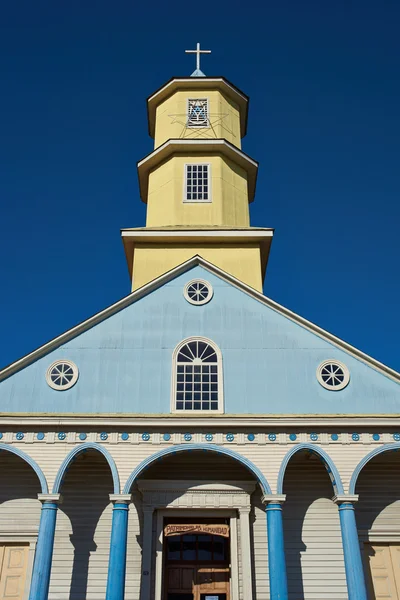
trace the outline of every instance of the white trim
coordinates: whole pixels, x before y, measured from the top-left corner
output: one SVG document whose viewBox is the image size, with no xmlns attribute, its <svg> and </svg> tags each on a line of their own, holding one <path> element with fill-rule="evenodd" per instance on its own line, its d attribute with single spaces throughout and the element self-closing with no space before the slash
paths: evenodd
<svg viewBox="0 0 400 600">
<path fill-rule="evenodd" d="M 348 384 L 350 380 L 350 374 L 349 370 L 345 364 L 336 359 L 327 359 L 318 365 L 316 372 L 317 379 L 321 386 L 330 391 L 339 391 L 345 388 Z M 344 378 L 341 384 L 333 386 L 330 385 L 325 382 L 322 376 L 322 370 L 329 365 L 333 365 L 339 367 L 343 372 Z"/>
<path fill-rule="evenodd" d="M 209 129 L 210 127 L 209 116 L 209 98 L 207 97 L 204 97 L 200 98 L 187 98 L 187 106 L 186 111 L 187 119 L 186 128 L 191 129 Z M 207 102 L 206 113 L 207 123 L 206 125 L 202 124 L 198 125 L 189 125 L 189 102 L 198 101 L 203 101 L 203 100 Z"/>
<path fill-rule="evenodd" d="M 128 238 L 130 237 L 137 238 L 145 237 L 144 238 L 158 237 L 162 238 L 177 237 L 195 237 L 200 238 L 217 237 L 250 238 L 248 237 L 261 238 L 273 238 L 273 230 L 233 230 L 235 229 L 227 230 L 222 229 L 214 230 L 210 230 L 206 229 L 202 230 L 157 230 L 141 231 L 128 229 L 128 230 L 121 230 L 121 236 Z"/>
<path fill-rule="evenodd" d="M 207 417 L 203 414 L 197 415 L 193 418 L 187 414 L 180 416 L 168 413 L 156 415 L 152 414 L 129 414 L 103 413 L 99 415 L 77 414 L 62 414 L 51 415 L 47 413 L 39 413 L 33 417 L 32 413 L 21 413 L 11 414 L 0 413 L 0 423 L 4 426 L 20 426 L 22 418 L 26 427 L 41 426 L 48 428 L 59 426 L 85 427 L 85 426 L 122 428 L 129 427 L 147 427 L 158 428 L 187 427 L 195 429 L 212 426 L 219 430 L 226 428 L 237 427 L 241 429 L 249 427 L 283 427 L 287 428 L 310 427 L 323 427 L 330 431 L 339 427 L 351 428 L 358 427 L 364 427 L 373 432 L 380 432 L 380 428 L 391 428 L 400 426 L 400 414 L 390 416 L 386 414 L 368 415 L 318 415 L 302 414 L 294 415 L 277 413 L 272 415 L 258 414 L 213 414 Z"/>
<path fill-rule="evenodd" d="M 258 168 L 258 162 L 251 158 L 238 148 L 226 140 L 224 139 L 191 139 L 169 139 L 150 153 L 144 158 L 137 162 L 137 169 L 159 154 L 169 146 L 200 146 L 202 145 L 207 146 L 225 147 L 230 149 L 242 159 L 249 163 L 254 167 Z"/>
<path fill-rule="evenodd" d="M 184 297 L 188 303 L 198 306 L 203 305 L 207 303 L 212 299 L 213 295 L 213 287 L 210 282 L 200 279 L 192 279 L 184 286 L 183 293 Z M 190 286 L 195 284 L 201 284 L 205 285 L 208 289 L 208 293 L 206 298 L 202 300 L 198 301 L 193 300 L 188 294 L 188 290 Z"/>
<path fill-rule="evenodd" d="M 240 548 L 242 568 L 242 591 L 244 599 L 249 599 L 253 598 L 252 573 L 251 539 L 250 536 L 250 516 L 251 506 L 247 507 L 242 507 L 238 508 L 239 517 L 240 539 Z"/>
<path fill-rule="evenodd" d="M 212 165 L 208 162 L 192 162 L 184 164 L 184 175 L 183 204 L 206 204 L 212 202 L 212 178 L 211 171 Z M 208 198 L 199 200 L 187 199 L 187 176 L 188 166 L 207 166 L 207 180 L 208 194 Z"/>
<path fill-rule="evenodd" d="M 206 416 L 216 414 L 222 414 L 224 410 L 223 370 L 222 354 L 221 351 L 214 341 L 201 336 L 192 336 L 181 341 L 175 348 L 172 355 L 172 366 L 171 389 L 171 413 L 188 415 L 189 414 Z M 209 345 L 214 349 L 217 356 L 218 391 L 218 410 L 194 410 L 176 409 L 176 397 L 177 375 L 177 357 L 180 350 L 184 345 L 196 341 L 200 341 Z"/>
<path fill-rule="evenodd" d="M 162 491 L 162 502 L 166 502 L 165 493 L 167 491 L 178 492 L 182 497 L 182 492 L 187 492 L 194 493 L 198 492 L 223 493 L 246 493 L 250 495 L 254 492 L 256 485 L 254 481 L 240 480 L 232 480 L 217 482 L 213 480 L 176 480 L 142 479 L 138 478 L 136 482 L 140 492 L 151 492 L 150 497 L 153 502 L 155 498 L 154 491 Z M 160 507 L 162 505 L 156 504 L 154 508 Z"/>
<path fill-rule="evenodd" d="M 178 82 L 178 84 L 183 84 L 187 83 L 194 84 L 194 83 L 198 84 L 200 80 L 188 77 L 190 78 L 185 78 L 173 79 L 166 84 L 151 96 L 148 98 L 148 102 L 152 101 L 159 95 L 170 87 L 174 85 Z M 205 83 L 210 84 L 218 82 L 222 83 L 232 90 L 235 94 L 239 96 L 246 102 L 248 102 L 248 98 L 241 94 L 238 89 L 229 84 L 225 79 L 221 77 L 215 78 L 210 78 L 206 77 L 201 79 L 200 83 Z"/>
<path fill-rule="evenodd" d="M 74 386 L 77 381 L 79 376 L 79 372 L 78 368 L 75 363 L 67 359 L 58 359 L 51 364 L 48 368 L 45 375 L 47 384 L 53 389 L 57 391 L 64 391 Z M 68 383 L 64 385 L 58 385 L 53 382 L 51 378 L 51 372 L 54 368 L 61 364 L 65 364 L 72 369 L 73 373 L 72 379 Z"/>
<path fill-rule="evenodd" d="M 237 509 L 220 509 L 216 510 L 211 507 L 210 509 L 192 509 L 188 508 L 180 510 L 178 509 L 157 509 L 156 551 L 155 580 L 155 600 L 161 600 L 162 589 L 163 553 L 162 555 L 163 541 L 163 526 L 164 518 L 174 516 L 191 518 L 198 517 L 224 517 L 230 519 L 231 531 L 235 526 L 235 534 L 230 536 L 231 544 L 231 600 L 239 600 L 238 592 L 239 584 L 239 570 L 236 558 L 236 573 L 233 572 L 234 563 L 232 556 L 234 555 L 238 556 L 237 525 Z"/>
<path fill-rule="evenodd" d="M 197 255 L 153 280 L 115 303 L 62 334 L 6 367 L 0 373 L 0 381 L 4 379 L 58 347 L 62 344 L 90 328 L 162 286 L 195 266 L 201 266 L 210 272 L 218 276 L 226 282 L 246 293 L 251 297 L 280 314 L 342 350 L 400 384 L 400 373 L 371 357 L 316 325 L 279 304 L 238 279 Z M 297 416 L 297 420 L 301 417 Z"/>
</svg>

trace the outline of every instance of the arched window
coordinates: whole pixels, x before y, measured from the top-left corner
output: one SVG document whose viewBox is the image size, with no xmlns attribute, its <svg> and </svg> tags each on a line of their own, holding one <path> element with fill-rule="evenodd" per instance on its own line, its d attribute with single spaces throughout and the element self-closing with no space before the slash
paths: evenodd
<svg viewBox="0 0 400 600">
<path fill-rule="evenodd" d="M 181 343 L 175 350 L 173 360 L 173 387 L 172 412 L 193 411 L 223 412 L 222 398 L 223 400 L 222 361 L 221 354 L 217 346 L 207 339 L 203 338 L 191 338 Z"/>
</svg>

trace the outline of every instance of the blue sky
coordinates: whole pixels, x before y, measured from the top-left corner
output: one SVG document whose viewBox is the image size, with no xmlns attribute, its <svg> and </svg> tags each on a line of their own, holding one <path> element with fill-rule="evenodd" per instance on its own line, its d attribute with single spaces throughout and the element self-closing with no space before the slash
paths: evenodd
<svg viewBox="0 0 400 600">
<path fill-rule="evenodd" d="M 248 135 L 243 141 L 243 150 L 260 162 L 256 199 L 251 209 L 252 225 L 277 228 L 266 277 L 265 294 L 392 367 L 400 371 L 399 278 L 400 118 L 399 37 L 400 3 L 394 0 L 358 1 L 285 0 L 249 3 L 216 1 L 206 4 L 90 0 L 62 2 L 21 0 L 2 4 L 0 24 L 0 197 L 1 207 L 0 230 L 1 269 L 0 363 L 2 367 L 129 293 L 130 284 L 119 234 L 120 227 L 144 226 L 145 210 L 139 198 L 135 162 L 152 150 L 152 141 L 147 134 L 145 98 L 172 76 L 190 75 L 194 68 L 194 58 L 183 53 L 198 41 L 213 53 L 201 61 L 206 75 L 224 75 L 251 97 Z"/>
</svg>

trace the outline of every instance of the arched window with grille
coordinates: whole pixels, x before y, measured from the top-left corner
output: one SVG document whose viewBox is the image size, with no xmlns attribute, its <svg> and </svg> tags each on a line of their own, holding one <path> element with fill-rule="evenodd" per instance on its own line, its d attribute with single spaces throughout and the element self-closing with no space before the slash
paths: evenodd
<svg viewBox="0 0 400 600">
<path fill-rule="evenodd" d="M 222 357 L 219 348 L 210 340 L 198 337 L 185 340 L 178 345 L 173 354 L 172 401 L 172 412 L 213 412 L 223 413 L 223 394 Z"/>
</svg>

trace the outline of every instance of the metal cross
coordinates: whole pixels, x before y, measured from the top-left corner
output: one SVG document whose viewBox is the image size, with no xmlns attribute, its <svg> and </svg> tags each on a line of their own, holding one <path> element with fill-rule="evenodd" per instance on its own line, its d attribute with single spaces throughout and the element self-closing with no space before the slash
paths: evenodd
<svg viewBox="0 0 400 600">
<path fill-rule="evenodd" d="M 199 70 L 200 70 L 200 54 L 205 53 L 211 53 L 211 50 L 201 50 L 200 47 L 200 43 L 197 43 L 197 49 L 195 50 L 185 50 L 185 53 L 194 53 L 197 55 L 196 58 L 196 69 Z"/>
</svg>

